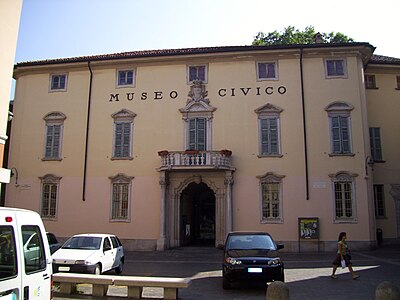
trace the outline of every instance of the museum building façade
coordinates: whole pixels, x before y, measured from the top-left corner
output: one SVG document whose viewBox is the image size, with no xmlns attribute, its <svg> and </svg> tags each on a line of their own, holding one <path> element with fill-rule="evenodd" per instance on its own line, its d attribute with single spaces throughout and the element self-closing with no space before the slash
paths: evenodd
<svg viewBox="0 0 400 300">
<path fill-rule="evenodd" d="M 14 76 L 16 83 L 8 167 L 16 171 L 6 191 L 6 206 L 22 207 L 39 211 L 48 230 L 64 239 L 74 234 L 88 232 L 109 232 L 119 236 L 127 250 L 149 250 L 198 245 L 218 246 L 230 231 L 267 231 L 289 251 L 332 251 L 335 247 L 338 233 L 346 230 L 354 248 L 364 249 L 375 246 L 381 239 L 398 242 L 400 233 L 400 159 L 398 154 L 400 123 L 397 113 L 400 109 L 400 59 L 373 55 L 375 48 L 367 43 L 300 45 L 215 47 L 146 51 L 24 62 L 15 65 Z"/>
</svg>

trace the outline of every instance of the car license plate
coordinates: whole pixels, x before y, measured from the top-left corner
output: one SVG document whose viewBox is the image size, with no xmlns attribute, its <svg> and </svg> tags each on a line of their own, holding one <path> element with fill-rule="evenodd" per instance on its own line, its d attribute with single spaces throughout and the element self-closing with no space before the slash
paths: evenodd
<svg viewBox="0 0 400 300">
<path fill-rule="evenodd" d="M 70 271 L 70 267 L 66 267 L 60 266 L 58 269 L 58 271 L 62 271 L 66 272 Z"/>
<path fill-rule="evenodd" d="M 248 268 L 248 272 L 251 273 L 262 273 L 262 268 Z"/>
</svg>

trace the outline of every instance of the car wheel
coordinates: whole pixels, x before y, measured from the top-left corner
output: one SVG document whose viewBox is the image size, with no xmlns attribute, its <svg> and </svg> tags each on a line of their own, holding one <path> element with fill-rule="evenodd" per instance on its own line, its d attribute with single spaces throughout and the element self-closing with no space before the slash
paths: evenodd
<svg viewBox="0 0 400 300">
<path fill-rule="evenodd" d="M 101 273 L 101 265 L 100 264 L 96 264 L 94 271 L 95 276 L 96 275 L 100 275 Z"/>
<path fill-rule="evenodd" d="M 124 261 L 125 260 L 121 259 L 118 266 L 116 267 L 115 271 L 117 274 L 121 274 L 123 270 L 124 265 Z"/>
<path fill-rule="evenodd" d="M 231 283 L 227 278 L 223 277 L 223 289 L 231 289 Z"/>
</svg>

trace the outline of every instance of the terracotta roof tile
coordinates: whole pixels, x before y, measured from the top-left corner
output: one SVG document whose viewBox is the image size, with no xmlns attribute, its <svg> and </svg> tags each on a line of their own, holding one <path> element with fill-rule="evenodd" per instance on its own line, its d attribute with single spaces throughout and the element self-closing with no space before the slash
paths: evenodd
<svg viewBox="0 0 400 300">
<path fill-rule="evenodd" d="M 374 50 L 374 47 L 367 43 L 355 43 L 319 44 L 297 45 L 284 45 L 262 46 L 230 46 L 208 47 L 174 49 L 134 51 L 110 54 L 65 58 L 42 60 L 16 63 L 15 68 L 29 66 L 55 64 L 71 63 L 80 62 L 114 60 L 132 58 L 157 57 L 186 55 L 219 53 L 240 52 L 257 51 L 274 50 L 278 50 L 306 48 L 318 48 L 341 47 L 366 46 Z"/>
<path fill-rule="evenodd" d="M 387 64 L 400 65 L 400 58 L 396 58 L 379 55 L 372 55 L 371 59 L 369 61 L 370 64 Z"/>
</svg>

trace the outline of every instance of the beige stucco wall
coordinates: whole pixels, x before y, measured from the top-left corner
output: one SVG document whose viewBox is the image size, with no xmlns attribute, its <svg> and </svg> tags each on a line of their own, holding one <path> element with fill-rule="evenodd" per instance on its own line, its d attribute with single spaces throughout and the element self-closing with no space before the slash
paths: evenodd
<svg viewBox="0 0 400 300">
<path fill-rule="evenodd" d="M 375 220 L 371 217 L 372 209 L 364 163 L 368 152 L 366 104 L 363 88 L 362 68 L 363 64 L 357 55 L 341 52 L 340 57 L 347 56 L 348 79 L 325 79 L 324 57 L 331 57 L 331 53 L 305 53 L 303 62 L 305 115 L 306 121 L 309 199 L 306 199 L 305 153 L 299 51 L 283 53 L 255 53 L 245 56 L 226 55 L 194 56 L 181 58 L 145 59 L 91 63 L 93 75 L 87 161 L 87 181 L 85 202 L 82 193 L 84 157 L 90 72 L 86 63 L 21 68 L 16 74 L 17 86 L 10 159 L 19 171 L 19 186 L 9 185 L 7 205 L 25 207 L 40 211 L 40 176 L 51 174 L 62 177 L 59 193 L 57 220 L 46 220 L 46 228 L 62 237 L 81 232 L 106 231 L 118 234 L 123 240 L 132 241 L 132 247 L 149 246 L 160 237 L 160 175 L 157 169 L 160 165 L 159 150 L 184 151 L 184 123 L 179 109 L 185 106 L 190 86 L 186 82 L 186 68 L 188 64 L 207 63 L 208 69 L 207 98 L 215 109 L 212 120 L 212 150 L 229 149 L 233 151 L 234 181 L 232 189 L 234 230 L 264 230 L 270 232 L 277 240 L 286 242 L 289 250 L 296 250 L 299 217 L 318 217 L 320 222 L 320 241 L 330 250 L 340 231 L 348 231 L 349 238 L 365 246 L 375 240 Z M 343 101 L 355 107 L 351 113 L 351 129 L 353 156 L 330 157 L 329 121 L 325 107 L 336 101 Z M 284 109 L 280 115 L 280 130 L 282 157 L 258 157 L 258 122 L 255 110 L 268 103 Z M 341 171 L 357 174 L 355 181 L 356 223 L 335 223 L 331 175 Z M 261 210 L 258 177 L 268 172 L 282 176 L 282 202 L 283 222 L 276 224 L 261 223 Z M 132 160 L 112 160 L 113 130 L 113 113 L 125 108 L 137 115 L 134 119 Z M 119 173 L 133 177 L 130 222 L 110 222 L 110 177 Z M 42 161 L 44 144 L 44 116 L 53 111 L 65 113 L 61 161 Z M 279 81 L 256 81 L 256 61 L 275 59 L 279 65 Z M 116 68 L 135 66 L 137 78 L 135 88 L 115 88 Z M 49 74 L 68 71 L 68 88 L 66 92 L 49 92 Z M 270 96 L 263 92 L 269 85 L 275 92 Z M 110 100 L 110 94 L 119 94 L 119 101 Z M 179 97 L 171 100 L 169 93 L 175 90 Z M 135 93 L 132 101 L 126 100 L 126 93 Z M 162 92 L 162 99 L 154 100 L 155 92 Z M 277 93 L 280 86 L 286 87 L 286 94 Z M 147 100 L 139 100 L 143 92 L 147 92 Z M 250 88 L 246 96 L 239 88 Z M 226 95 L 222 97 L 219 89 L 224 89 Z M 257 86 L 262 93 L 257 95 Z"/>
<path fill-rule="evenodd" d="M 396 200 L 390 193 L 393 184 L 400 185 L 400 159 L 399 155 L 400 141 L 397 134 L 400 130 L 400 122 L 398 116 L 400 109 L 400 90 L 396 89 L 396 76 L 400 76 L 400 67 L 385 67 L 377 65 L 372 65 L 367 68 L 366 74 L 375 75 L 377 89 L 366 89 L 368 107 L 369 123 L 370 127 L 379 127 L 381 130 L 381 137 L 383 162 L 375 163 L 373 174 L 374 184 L 384 184 L 384 193 L 386 217 L 377 219 L 377 227 L 383 229 L 383 237 L 386 239 L 393 239 L 398 237 L 398 225 L 396 221 Z"/>
</svg>

